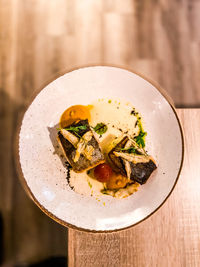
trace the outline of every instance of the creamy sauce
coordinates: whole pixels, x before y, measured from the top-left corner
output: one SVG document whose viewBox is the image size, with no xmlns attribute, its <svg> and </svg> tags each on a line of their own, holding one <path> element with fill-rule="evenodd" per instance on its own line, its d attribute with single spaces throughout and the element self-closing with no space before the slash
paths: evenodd
<svg viewBox="0 0 200 267">
<path fill-rule="evenodd" d="M 94 132 L 94 134 L 99 143 L 103 153 L 106 155 L 124 136 L 124 135 L 137 136 L 140 130 L 137 123 L 138 119 L 137 115 L 130 113 L 134 108 L 133 106 L 119 102 L 119 101 L 104 99 L 100 99 L 92 103 L 91 102 L 92 107 L 90 111 L 91 117 L 89 124 L 94 127 L 99 123 L 103 123 L 107 125 L 108 129 L 104 134 L 100 135 Z M 104 184 L 98 181 L 92 177 L 91 172 L 88 176 L 87 172 L 79 173 L 78 174 L 71 170 L 70 182 L 70 186 L 73 187 L 74 191 L 80 194 L 98 197 L 104 194 L 100 191 L 104 189 Z M 121 189 L 116 192 L 110 191 L 110 195 L 119 198 L 127 197 L 129 195 L 137 191 L 139 184 L 136 184 L 128 186 L 125 188 Z"/>
<path fill-rule="evenodd" d="M 70 187 L 71 185 L 74 189 L 74 191 L 78 193 L 83 195 L 99 197 L 100 195 L 104 195 L 100 191 L 104 189 L 104 184 L 88 176 L 86 172 L 78 173 L 78 174 L 73 171 L 71 171 L 70 182 Z"/>
</svg>

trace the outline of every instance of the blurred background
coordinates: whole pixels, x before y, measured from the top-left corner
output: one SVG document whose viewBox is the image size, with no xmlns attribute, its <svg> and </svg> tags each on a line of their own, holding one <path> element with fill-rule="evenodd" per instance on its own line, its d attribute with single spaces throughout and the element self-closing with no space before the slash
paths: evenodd
<svg viewBox="0 0 200 267">
<path fill-rule="evenodd" d="M 18 119 L 27 106 L 32 95 L 52 80 L 72 69 L 92 64 L 104 64 L 120 66 L 140 73 L 160 84 L 169 94 L 177 107 L 200 107 L 200 0 L 194 0 L 38 0 L 0 0 L 0 159 L 0 266 L 66 266 L 67 254 L 67 230 L 43 214 L 32 202 L 25 193 L 18 180 L 14 165 L 13 147 Z M 41 265 L 35 264 L 53 257 L 53 265 L 47 261 Z"/>
</svg>

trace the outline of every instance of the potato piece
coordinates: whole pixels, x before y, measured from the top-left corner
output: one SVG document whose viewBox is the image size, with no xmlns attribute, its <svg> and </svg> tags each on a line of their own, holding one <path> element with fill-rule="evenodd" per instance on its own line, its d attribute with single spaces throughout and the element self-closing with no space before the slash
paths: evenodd
<svg viewBox="0 0 200 267">
<path fill-rule="evenodd" d="M 125 187 L 126 185 L 129 181 L 126 177 L 121 175 L 122 174 L 113 174 L 109 180 L 106 184 L 107 188 L 110 189 L 117 189 Z"/>
</svg>

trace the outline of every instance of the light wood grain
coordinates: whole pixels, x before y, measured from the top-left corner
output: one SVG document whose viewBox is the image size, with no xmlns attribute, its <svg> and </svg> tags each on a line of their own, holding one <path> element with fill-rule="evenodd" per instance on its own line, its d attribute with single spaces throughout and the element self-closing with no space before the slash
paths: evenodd
<svg viewBox="0 0 200 267">
<path fill-rule="evenodd" d="M 199 192 L 200 184 L 200 167 L 199 163 L 200 145 L 198 145 L 200 137 L 200 110 L 187 109 L 183 110 L 179 109 L 178 113 L 182 123 L 185 134 L 185 157 L 183 169 L 178 182 L 174 190 L 169 198 L 161 208 L 153 215 L 142 223 L 131 228 L 117 233 L 105 234 L 94 234 L 77 231 L 69 229 L 68 251 L 69 259 L 69 267 L 76 266 L 76 267 L 83 266 L 112 266 L 116 267 L 127 266 L 135 267 L 142 266 L 146 267 L 149 266 L 178 267 L 187 266 L 196 267 L 200 266 L 200 208 L 199 210 L 200 196 Z"/>
<path fill-rule="evenodd" d="M 1 79 L 5 79 L 4 75 L 6 75 L 7 84 L 16 84 L 6 92 L 20 102 L 24 102 L 34 90 L 40 88 L 48 81 L 62 73 L 76 67 L 92 64 L 107 64 L 116 65 L 140 72 L 159 83 L 172 97 L 177 106 L 191 105 L 196 106 L 200 105 L 200 49 L 199 45 L 200 39 L 199 15 L 200 5 L 199 1 L 167 1 L 127 0 L 122 1 L 116 0 L 101 0 L 97 1 L 87 0 L 36 0 L 32 1 L 16 0 L 2 0 L 0 4 L 1 54 L 2 74 Z"/>
<path fill-rule="evenodd" d="M 57 0 L 0 0 L 0 145 L 0 211 L 3 215 L 4 227 L 4 261 L 9 263 L 34 262 L 52 255 L 65 255 L 66 251 L 65 230 L 50 220 L 37 209 L 27 197 L 18 182 L 14 167 L 12 152 L 12 146 L 17 120 L 28 105 L 30 97 L 34 92 L 43 87 L 54 78 L 76 67 L 92 64 L 113 64 L 140 72 L 159 83 L 172 97 L 177 106 L 200 106 L 200 92 L 199 88 L 200 80 L 200 18 L 199 14 L 200 2 L 187 0 L 182 1 L 146 0 Z M 43 243 L 43 250 L 39 249 L 41 238 Z M 50 231 L 53 236 L 48 236 Z"/>
</svg>

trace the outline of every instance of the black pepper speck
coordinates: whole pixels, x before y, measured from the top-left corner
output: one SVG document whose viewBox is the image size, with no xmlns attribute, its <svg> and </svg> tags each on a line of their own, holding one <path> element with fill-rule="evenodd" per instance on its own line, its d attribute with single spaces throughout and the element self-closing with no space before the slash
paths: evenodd
<svg viewBox="0 0 200 267">
<path fill-rule="evenodd" d="M 135 110 L 133 109 L 130 114 L 135 116 L 136 114 Z"/>
<path fill-rule="evenodd" d="M 69 163 L 69 161 L 68 163 L 66 160 L 65 165 L 67 169 L 67 174 L 66 178 L 69 185 L 70 174 L 70 170 L 71 172 L 72 167 Z"/>
</svg>

